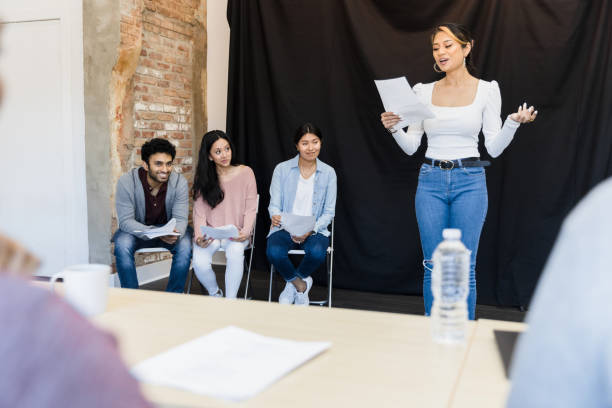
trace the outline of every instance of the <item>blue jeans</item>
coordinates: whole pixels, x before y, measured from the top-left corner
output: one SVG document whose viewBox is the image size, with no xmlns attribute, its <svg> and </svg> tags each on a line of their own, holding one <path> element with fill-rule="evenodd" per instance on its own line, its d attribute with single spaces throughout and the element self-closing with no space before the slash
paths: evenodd
<svg viewBox="0 0 612 408">
<path fill-rule="evenodd" d="M 442 240 L 442 231 L 446 228 L 456 228 L 461 230 L 462 234 L 461 240 L 471 253 L 469 283 L 469 293 L 467 301 L 469 318 L 473 321 L 475 317 L 476 295 L 476 283 L 475 268 L 478 245 L 488 206 L 488 200 L 485 173 L 484 167 L 465 168 L 461 167 L 445 170 L 424 163 L 420 170 L 415 201 L 416 216 L 419 228 L 422 248 L 425 261 L 430 261 L 437 246 Z M 424 272 L 423 287 L 423 293 L 425 309 L 425 315 L 430 316 L 433 299 L 431 287 L 431 271 L 426 268 Z"/>
<path fill-rule="evenodd" d="M 298 244 L 292 241 L 289 233 L 285 230 L 280 230 L 270 235 L 267 239 L 267 244 L 266 253 L 269 261 L 279 272 L 288 283 L 299 277 L 303 279 L 309 277 L 325 261 L 329 244 L 329 238 L 319 233 L 314 234 L 308 237 L 302 244 Z M 304 249 L 305 255 L 297 268 L 293 264 L 289 258 L 288 251 L 295 249 Z"/>
<path fill-rule="evenodd" d="M 116 232 L 114 237 L 116 262 L 117 269 L 122 288 L 129 288 L 138 289 L 139 285 L 136 272 L 134 256 L 135 251 L 142 248 L 164 247 L 172 253 L 172 261 L 169 280 L 165 291 L 183 293 L 187 276 L 191 261 L 193 232 L 192 228 L 188 226 L 185 234 L 180 237 L 174 244 L 167 244 L 158 238 L 149 240 L 143 240 L 129 233 L 119 230 Z"/>
</svg>

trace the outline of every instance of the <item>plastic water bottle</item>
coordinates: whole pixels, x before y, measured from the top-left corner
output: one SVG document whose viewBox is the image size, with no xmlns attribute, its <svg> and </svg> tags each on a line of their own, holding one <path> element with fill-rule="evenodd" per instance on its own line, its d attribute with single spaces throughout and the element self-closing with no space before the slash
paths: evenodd
<svg viewBox="0 0 612 408">
<path fill-rule="evenodd" d="M 435 250 L 433 256 L 432 289 L 434 297 L 431 314 L 432 335 L 434 340 L 439 343 L 455 344 L 464 343 L 468 317 L 467 304 L 469 272 L 470 264 L 470 253 L 461 241 L 461 231 L 457 229 L 443 229 L 443 235 L 444 239 Z"/>
</svg>

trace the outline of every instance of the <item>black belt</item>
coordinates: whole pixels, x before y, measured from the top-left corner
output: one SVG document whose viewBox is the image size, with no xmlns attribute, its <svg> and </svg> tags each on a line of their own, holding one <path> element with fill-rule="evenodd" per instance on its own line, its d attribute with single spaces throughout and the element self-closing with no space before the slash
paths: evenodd
<svg viewBox="0 0 612 408">
<path fill-rule="evenodd" d="M 438 167 L 443 170 L 450 170 L 456 167 L 483 167 L 491 165 L 490 161 L 483 161 L 476 157 L 471 157 L 469 158 L 460 159 L 454 160 L 438 160 L 427 158 L 425 158 L 425 163 L 433 166 Z"/>
</svg>

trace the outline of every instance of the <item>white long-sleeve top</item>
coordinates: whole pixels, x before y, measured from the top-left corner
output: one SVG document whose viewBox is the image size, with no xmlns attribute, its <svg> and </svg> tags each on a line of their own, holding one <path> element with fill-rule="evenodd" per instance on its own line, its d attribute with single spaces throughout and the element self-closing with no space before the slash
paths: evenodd
<svg viewBox="0 0 612 408">
<path fill-rule="evenodd" d="M 417 125 L 411 125 L 406 132 L 400 129 L 392 135 L 403 151 L 409 155 L 414 154 L 421 143 L 423 132 L 427 134 L 428 147 L 426 153 L 426 157 L 439 160 L 452 160 L 470 157 L 479 157 L 478 146 L 478 136 L 481 129 L 484 135 L 486 149 L 493 158 L 499 156 L 511 141 L 520 123 L 513 120 L 508 117 L 502 126 L 500 115 L 501 111 L 501 97 L 499 87 L 496 81 L 487 82 L 483 80 L 479 80 L 477 92 L 472 104 L 458 107 L 449 107 L 432 105 L 432 94 L 435 82 L 425 84 L 419 83 L 412 88 L 419 99 L 432 110 L 436 117 L 432 119 L 427 119 Z"/>
</svg>

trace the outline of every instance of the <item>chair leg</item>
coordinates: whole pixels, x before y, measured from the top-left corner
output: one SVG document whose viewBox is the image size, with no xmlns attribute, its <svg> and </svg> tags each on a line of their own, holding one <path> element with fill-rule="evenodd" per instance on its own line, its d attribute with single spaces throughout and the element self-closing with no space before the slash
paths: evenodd
<svg viewBox="0 0 612 408">
<path fill-rule="evenodd" d="M 332 300 L 333 278 L 333 252 L 330 254 L 328 254 L 328 303 L 328 307 L 331 308 L 332 306 Z"/>
<path fill-rule="evenodd" d="M 272 300 L 272 287 L 273 281 L 274 267 L 275 266 L 271 265 L 270 270 L 270 275 L 269 288 L 269 292 L 268 301 L 271 302 Z"/>
<path fill-rule="evenodd" d="M 247 277 L 245 285 L 245 290 L 244 299 L 247 300 L 248 298 L 248 291 L 250 280 L 250 276 L 252 264 L 254 248 L 252 247 L 250 250 L 249 260 L 247 268 Z M 245 267 L 246 265 L 246 259 L 245 261 Z"/>
<path fill-rule="evenodd" d="M 188 272 L 188 282 L 186 294 L 190 294 L 193 278 L 194 273 L 193 268 L 190 268 Z"/>
</svg>

